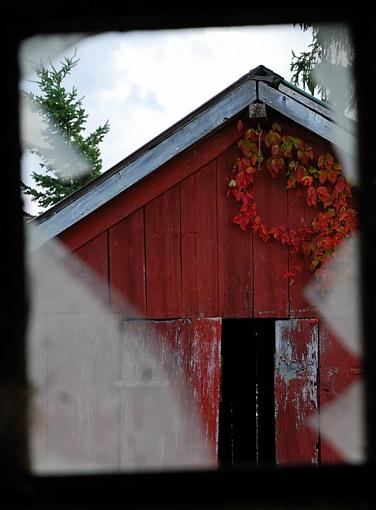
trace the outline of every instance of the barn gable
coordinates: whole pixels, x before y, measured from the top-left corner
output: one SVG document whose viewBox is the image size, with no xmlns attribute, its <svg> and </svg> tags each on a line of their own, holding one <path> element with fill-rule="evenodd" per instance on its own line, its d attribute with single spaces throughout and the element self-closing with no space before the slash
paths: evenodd
<svg viewBox="0 0 376 510">
<path fill-rule="evenodd" d="M 298 272 L 292 286 L 284 276 L 292 265 L 291 253 L 287 247 L 275 242 L 265 243 L 250 230 L 243 232 L 232 220 L 238 209 L 234 201 L 226 196 L 238 150 L 237 143 L 241 136 L 237 126 L 239 119 L 248 123 L 248 106 L 259 101 L 266 105 L 269 125 L 277 121 L 284 133 L 303 138 L 319 153 L 329 150 L 333 141 L 333 126 L 342 130 L 341 142 L 345 150 L 354 146 L 354 126 L 346 120 L 338 128 L 335 114 L 325 105 L 292 86 L 270 70 L 259 66 L 204 105 L 94 181 L 36 219 L 47 239 L 57 237 L 104 280 L 100 300 L 142 335 L 144 327 L 185 331 L 192 353 L 194 345 L 202 353 L 196 357 L 202 365 L 189 382 L 200 385 L 205 419 L 210 425 L 210 435 L 215 444 L 218 432 L 220 357 L 221 334 L 233 335 L 233 322 L 241 322 L 234 340 L 243 340 L 242 335 L 261 334 L 273 330 L 276 353 L 274 378 L 277 462 L 281 464 L 298 463 L 318 463 L 318 433 L 305 425 L 306 416 L 317 414 L 318 402 L 336 394 L 334 385 L 348 373 L 348 367 L 329 365 L 324 357 L 318 360 L 318 351 L 330 343 L 330 354 L 336 350 L 336 341 L 318 325 L 315 312 L 301 293 L 311 276 L 307 268 Z M 306 204 L 305 189 L 287 189 L 284 176 L 271 177 L 267 172 L 260 172 L 253 186 L 258 208 L 267 226 L 279 226 L 286 229 L 310 224 L 314 213 Z M 330 390 L 318 381 L 319 362 L 322 380 L 335 369 L 338 374 L 337 380 L 330 379 Z M 321 458 L 323 462 L 339 458 L 322 441 Z M 213 370 L 210 376 L 203 368 L 210 357 Z M 213 357 L 209 355 L 210 345 L 215 346 Z M 267 354 L 273 363 L 274 350 Z M 296 431 L 291 435 L 291 425 L 296 425 Z M 220 328 L 221 321 L 231 325 Z"/>
<path fill-rule="evenodd" d="M 48 239 L 59 235 L 64 231 L 105 205 L 111 200 L 132 187 L 146 177 L 154 173 L 174 158 L 182 154 L 206 138 L 223 129 L 245 110 L 253 102 L 264 102 L 268 107 L 330 142 L 335 144 L 340 138 L 343 150 L 348 151 L 355 146 L 354 141 L 355 126 L 344 118 L 338 119 L 335 113 L 326 105 L 293 86 L 277 74 L 263 66 L 258 66 L 199 108 L 148 143 L 95 180 L 38 217 L 37 222 L 43 229 L 44 238 Z M 336 138 L 334 134 L 334 125 L 336 125 Z"/>
</svg>

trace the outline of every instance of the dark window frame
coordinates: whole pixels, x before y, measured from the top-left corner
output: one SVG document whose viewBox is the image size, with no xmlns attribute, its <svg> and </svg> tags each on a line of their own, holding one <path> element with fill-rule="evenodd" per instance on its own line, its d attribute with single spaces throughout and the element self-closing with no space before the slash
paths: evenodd
<svg viewBox="0 0 376 510">
<path fill-rule="evenodd" d="M 376 300 L 375 270 L 376 212 L 372 130 L 376 101 L 374 89 L 376 66 L 374 54 L 376 32 L 372 13 L 341 5 L 340 11 L 328 5 L 323 9 L 318 5 L 307 7 L 236 6 L 231 8 L 205 2 L 196 7 L 158 3 L 148 6 L 138 2 L 119 3 L 112 0 L 106 2 L 66 0 L 60 7 L 59 13 L 53 14 L 43 2 L 18 2 L 8 7 L 2 6 L 1 31 L 3 63 L 2 96 L 6 111 L 0 128 L 3 147 L 3 194 L 1 202 L 1 237 L 3 244 L 0 267 L 2 280 L 0 338 L 0 409 L 2 421 L 0 429 L 1 472 L 0 499 L 4 508 L 107 508 L 140 508 L 203 506 L 237 506 L 259 504 L 278 509 L 282 505 L 312 508 L 313 504 L 342 508 L 360 507 L 373 499 L 370 478 L 376 457 L 376 439 L 372 433 L 376 428 L 376 372 L 373 368 L 376 362 L 375 306 Z M 27 314 L 23 266 L 24 254 L 22 206 L 19 194 L 18 86 L 17 47 L 23 38 L 39 33 L 90 32 L 112 30 L 149 29 L 301 22 L 344 22 L 349 24 L 353 33 L 356 56 L 355 66 L 359 113 L 359 161 L 361 172 L 360 198 L 363 337 L 365 358 L 366 401 L 367 463 L 361 466 L 320 467 L 315 469 L 296 468 L 257 472 L 251 469 L 232 469 L 215 472 L 148 473 L 140 474 L 44 477 L 29 474 L 25 465 L 27 437 L 26 405 L 27 401 L 24 336 Z"/>
</svg>

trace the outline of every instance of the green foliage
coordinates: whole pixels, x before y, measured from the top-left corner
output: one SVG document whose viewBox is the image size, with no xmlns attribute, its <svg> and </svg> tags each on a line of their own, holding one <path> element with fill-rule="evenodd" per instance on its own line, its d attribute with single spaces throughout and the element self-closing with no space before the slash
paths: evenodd
<svg viewBox="0 0 376 510">
<path fill-rule="evenodd" d="M 306 31 L 312 28 L 312 43 L 308 46 L 309 50 L 296 55 L 292 50 L 292 60 L 290 65 L 290 69 L 292 73 L 292 84 L 303 87 L 304 90 L 308 90 L 312 95 L 315 95 L 316 89 L 324 100 L 324 92 L 314 78 L 314 71 L 318 64 L 318 63 L 322 61 L 322 48 L 318 39 L 318 30 L 313 28 L 312 25 L 306 24 L 300 24 L 301 30 Z"/>
<path fill-rule="evenodd" d="M 24 97 L 34 111 L 38 113 L 43 125 L 41 135 L 43 142 L 43 147 L 29 147 L 31 152 L 38 155 L 41 161 L 39 171 L 32 172 L 35 188 L 22 183 L 22 191 L 40 206 L 45 208 L 55 204 L 99 176 L 102 165 L 101 155 L 99 145 L 110 129 L 108 121 L 89 134 L 85 135 L 85 128 L 88 116 L 82 104 L 83 98 L 78 96 L 78 91 L 74 86 L 68 91 L 62 83 L 79 61 L 74 54 L 72 58 L 65 57 L 58 69 L 52 66 L 50 70 L 43 66 L 37 70 L 37 84 L 41 93 L 23 92 Z M 77 149 L 69 152 L 75 156 L 66 161 L 61 156 L 63 147 Z M 88 171 L 82 173 L 83 168 Z"/>
<path fill-rule="evenodd" d="M 292 83 L 308 91 L 313 95 L 319 96 L 323 101 L 331 101 L 330 95 L 331 89 L 336 93 L 336 85 L 325 88 L 315 79 L 315 72 L 322 63 L 330 66 L 331 74 L 338 79 L 343 72 L 345 68 L 351 69 L 354 56 L 352 43 L 350 35 L 346 27 L 342 25 L 322 25 L 300 24 L 300 27 L 303 31 L 312 30 L 312 41 L 307 50 L 297 55 L 292 50 L 292 57 L 290 68 L 292 75 Z M 354 107 L 355 101 L 354 88 L 350 85 L 346 91 L 345 103 L 347 107 Z"/>
</svg>

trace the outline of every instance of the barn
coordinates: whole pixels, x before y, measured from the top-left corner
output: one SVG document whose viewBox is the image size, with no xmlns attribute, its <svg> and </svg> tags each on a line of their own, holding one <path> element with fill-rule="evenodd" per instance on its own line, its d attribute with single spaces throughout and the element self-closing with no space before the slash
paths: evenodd
<svg viewBox="0 0 376 510">
<path fill-rule="evenodd" d="M 340 452 L 320 434 L 320 428 L 309 426 L 308 421 L 319 420 L 319 411 L 359 377 L 360 361 L 344 349 L 304 296 L 303 290 L 313 275 L 301 255 L 295 253 L 292 244 L 278 242 L 278 233 L 309 228 L 317 211 L 307 204 L 307 186 L 287 186 L 284 173 L 279 171 L 257 156 L 257 134 L 266 133 L 284 134 L 303 141 L 315 155 L 333 153 L 335 115 L 327 106 L 287 82 L 280 76 L 263 66 L 259 66 L 98 178 L 41 215 L 36 222 L 47 239 L 58 239 L 103 280 L 99 301 L 121 318 L 123 329 L 139 339 L 152 334 L 156 343 L 168 342 L 175 357 L 182 360 L 187 385 L 194 396 L 205 431 L 205 435 L 219 465 L 250 463 L 264 465 L 319 464 L 345 462 Z M 237 185 L 234 169 L 242 165 L 239 144 L 246 129 L 251 129 L 255 138 L 249 140 L 256 151 L 252 182 L 253 203 L 257 203 L 258 216 L 275 236 L 266 242 L 256 221 L 240 228 L 239 204 L 230 193 Z M 354 128 L 348 122 L 341 129 L 344 148 L 353 146 Z M 78 277 L 83 281 L 88 277 L 83 269 Z"/>
</svg>

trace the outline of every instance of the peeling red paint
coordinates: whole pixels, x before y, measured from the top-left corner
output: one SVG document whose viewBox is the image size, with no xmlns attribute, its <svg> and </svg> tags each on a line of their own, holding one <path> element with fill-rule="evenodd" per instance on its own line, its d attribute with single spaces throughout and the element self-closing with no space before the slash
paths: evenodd
<svg viewBox="0 0 376 510">
<path fill-rule="evenodd" d="M 278 465 L 307 464 L 318 464 L 318 433 L 307 424 L 307 418 L 317 417 L 317 378 L 318 356 L 318 326 L 308 319 L 295 319 L 284 321 L 276 321 L 275 385 L 276 452 L 276 461 Z"/>
</svg>

